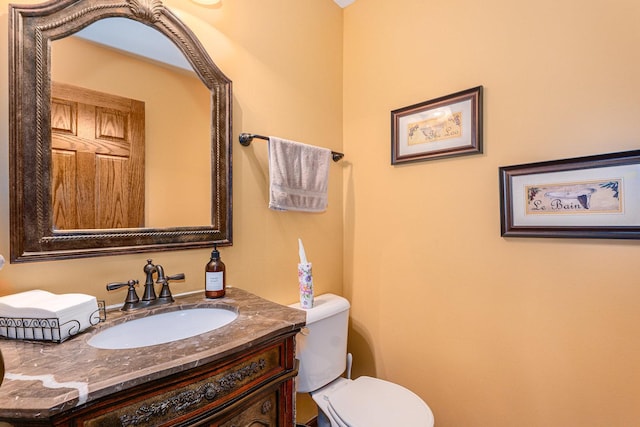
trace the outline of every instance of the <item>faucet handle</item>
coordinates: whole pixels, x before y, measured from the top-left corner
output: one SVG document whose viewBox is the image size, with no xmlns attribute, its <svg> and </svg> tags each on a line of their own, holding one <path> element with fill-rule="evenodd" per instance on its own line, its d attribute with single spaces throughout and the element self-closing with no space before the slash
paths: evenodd
<svg viewBox="0 0 640 427">
<path fill-rule="evenodd" d="M 115 290 L 128 285 L 128 292 L 126 300 L 122 310 L 130 310 L 133 306 L 139 302 L 139 298 L 135 289 L 135 287 L 139 282 L 133 279 L 126 282 L 122 282 L 110 283 L 106 285 L 106 289 L 109 291 Z"/>
<path fill-rule="evenodd" d="M 181 273 L 165 277 L 163 273 L 159 275 L 157 282 L 163 284 L 158 298 L 162 300 L 169 301 L 173 302 L 173 298 L 169 286 L 169 281 L 176 280 L 185 280 L 185 274 Z"/>
<path fill-rule="evenodd" d="M 139 283 L 138 280 L 133 279 L 126 282 L 118 282 L 110 283 L 106 285 L 106 289 L 109 291 L 115 290 L 125 286 L 129 286 L 130 290 L 132 288 Z"/>
</svg>

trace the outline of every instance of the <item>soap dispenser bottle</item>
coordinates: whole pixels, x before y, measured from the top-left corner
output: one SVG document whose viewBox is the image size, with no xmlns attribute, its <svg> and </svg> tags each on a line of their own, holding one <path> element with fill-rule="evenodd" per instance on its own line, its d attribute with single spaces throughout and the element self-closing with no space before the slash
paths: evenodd
<svg viewBox="0 0 640 427">
<path fill-rule="evenodd" d="M 225 264 L 221 261 L 219 252 L 215 246 L 211 254 L 211 258 L 205 268 L 205 294 L 206 298 L 220 298 L 225 295 L 226 285 L 226 269 Z"/>
</svg>

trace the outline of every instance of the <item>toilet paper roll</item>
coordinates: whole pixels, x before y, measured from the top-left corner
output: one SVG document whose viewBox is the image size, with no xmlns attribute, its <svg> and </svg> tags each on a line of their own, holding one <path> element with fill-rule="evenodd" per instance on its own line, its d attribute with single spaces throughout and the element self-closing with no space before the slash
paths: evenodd
<svg viewBox="0 0 640 427">
<path fill-rule="evenodd" d="M 308 309 L 312 308 L 313 306 L 314 295 L 313 290 L 312 263 L 298 263 L 298 276 L 300 295 L 300 302 L 301 308 Z"/>
</svg>

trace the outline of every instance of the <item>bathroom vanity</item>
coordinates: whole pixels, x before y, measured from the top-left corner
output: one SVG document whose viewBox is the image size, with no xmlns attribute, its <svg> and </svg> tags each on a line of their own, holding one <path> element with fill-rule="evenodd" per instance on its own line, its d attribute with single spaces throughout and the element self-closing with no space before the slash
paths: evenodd
<svg viewBox="0 0 640 427">
<path fill-rule="evenodd" d="M 106 321 L 60 344 L 1 339 L 0 348 L 5 360 L 5 378 L 0 387 L 0 420 L 15 426 L 177 426 L 188 425 L 227 426 L 295 426 L 295 394 L 294 379 L 297 374 L 297 363 L 295 359 L 295 336 L 305 324 L 305 312 L 271 302 L 237 288 L 228 288 L 226 297 L 215 300 L 206 300 L 202 292 L 177 298 L 173 304 L 126 313 L 119 310 L 108 311 Z M 234 321 L 217 329 L 193 337 L 167 343 L 136 348 L 114 350 L 95 348 L 87 342 L 102 331 L 132 319 L 172 311 L 213 306 L 231 309 L 239 315 Z"/>
</svg>

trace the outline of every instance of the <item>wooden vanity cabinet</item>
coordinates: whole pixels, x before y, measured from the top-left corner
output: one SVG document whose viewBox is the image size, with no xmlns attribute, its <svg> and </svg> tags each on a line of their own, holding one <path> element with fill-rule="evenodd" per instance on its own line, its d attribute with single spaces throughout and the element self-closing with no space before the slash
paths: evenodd
<svg viewBox="0 0 640 427">
<path fill-rule="evenodd" d="M 234 427 L 281 426 L 286 427 L 295 426 L 294 416 L 295 394 L 294 379 L 297 374 L 297 362 L 295 358 L 295 330 L 284 335 L 190 370 L 181 372 L 116 393 L 55 416 L 50 423 L 40 425 L 99 427 L 122 426 L 207 426 Z M 157 359 L 163 359 L 160 352 Z"/>
</svg>

